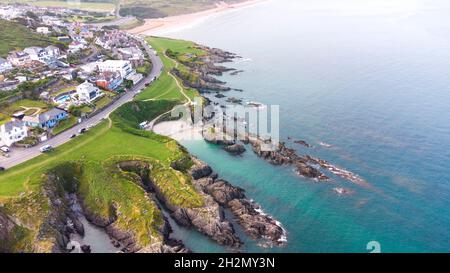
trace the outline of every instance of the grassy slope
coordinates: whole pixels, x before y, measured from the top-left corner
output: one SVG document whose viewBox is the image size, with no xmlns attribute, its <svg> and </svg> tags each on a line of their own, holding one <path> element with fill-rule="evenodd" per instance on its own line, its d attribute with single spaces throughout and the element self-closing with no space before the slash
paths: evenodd
<svg viewBox="0 0 450 273">
<path fill-rule="evenodd" d="M 33 46 L 46 46 L 51 43 L 49 39 L 43 36 L 33 32 L 24 26 L 16 23 L 3 20 L 0 20 L 0 56 L 3 57 L 7 56 L 9 52 L 18 49 L 22 49 L 26 47 Z"/>
<path fill-rule="evenodd" d="M 137 160 L 149 163 L 151 167 L 151 178 L 166 196 L 168 202 L 174 205 L 185 207 L 195 207 L 203 205 L 203 199 L 195 190 L 188 176 L 171 168 L 169 163 L 187 156 L 186 152 L 173 140 L 137 129 L 141 121 L 150 120 L 186 100 L 181 94 L 175 79 L 166 72 L 176 65 L 174 61 L 162 55 L 168 47 L 174 51 L 201 54 L 190 42 L 156 38 L 151 38 L 150 42 L 159 53 L 167 67 L 162 80 L 167 86 L 156 83 L 142 93 L 142 96 L 159 97 L 155 100 L 145 101 L 138 100 L 126 104 L 111 114 L 111 121 L 105 121 L 85 134 L 61 146 L 49 153 L 42 155 L 8 170 L 0 175 L 0 204 L 4 205 L 8 213 L 22 222 L 28 228 L 19 228 L 14 250 L 49 252 L 54 240 L 50 231 L 37 239 L 37 230 L 41 229 L 49 209 L 47 198 L 41 188 L 48 178 L 47 174 L 59 169 L 71 169 L 65 166 L 73 165 L 81 171 L 76 174 L 79 185 L 79 191 L 88 209 L 100 216 L 107 218 L 111 216 L 111 204 L 117 206 L 120 215 L 116 223 L 120 228 L 133 232 L 141 245 L 150 244 L 158 235 L 155 230 L 163 223 L 161 213 L 153 202 L 135 182 L 133 176 L 118 169 L 117 162 Z M 189 90 L 185 90 L 190 96 L 194 96 L 196 92 Z M 162 96 L 171 100 L 161 100 Z"/>
<path fill-rule="evenodd" d="M 59 7 L 76 9 L 83 10 L 91 11 L 106 12 L 110 12 L 115 9 L 115 5 L 112 3 L 107 3 L 104 1 L 93 1 L 89 2 L 79 1 L 71 1 L 41 0 L 31 0 L 33 1 L 25 0 L 7 0 L 4 2 L 15 3 L 25 3 L 37 6 L 44 7 Z"/>
<path fill-rule="evenodd" d="M 192 42 L 180 40 L 175 40 L 167 38 L 152 37 L 148 39 L 148 41 L 158 53 L 164 65 L 164 69 L 162 75 L 158 78 L 156 82 L 146 89 L 142 93 L 137 96 L 137 100 L 162 99 L 169 99 L 186 100 L 180 92 L 179 88 L 173 76 L 171 76 L 170 71 L 176 66 L 176 62 L 165 55 L 166 50 L 170 48 L 172 51 L 195 54 L 204 54 L 204 52 L 194 47 L 196 45 Z M 192 99 L 199 95 L 197 91 L 192 89 L 188 89 L 183 87 L 186 94 Z M 177 66 L 183 67 L 182 63 Z"/>
</svg>

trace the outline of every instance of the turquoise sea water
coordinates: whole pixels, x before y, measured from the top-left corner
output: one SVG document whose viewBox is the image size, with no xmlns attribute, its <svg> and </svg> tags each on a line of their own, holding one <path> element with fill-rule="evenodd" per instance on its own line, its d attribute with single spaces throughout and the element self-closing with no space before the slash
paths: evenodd
<svg viewBox="0 0 450 273">
<path fill-rule="evenodd" d="M 299 0 L 276 0 L 218 15 L 192 27 L 168 35 L 231 51 L 243 56 L 243 60 L 229 65 L 246 71 L 236 76 L 223 76 L 231 87 L 244 89 L 244 93 L 232 92 L 228 95 L 280 106 L 281 118 L 281 134 L 284 140 L 289 136 L 295 139 L 304 139 L 315 146 L 310 149 L 291 144 L 302 153 L 307 152 L 360 175 L 372 185 L 374 189 L 366 189 L 334 176 L 331 182 L 319 183 L 298 177 L 290 167 L 276 167 L 258 158 L 250 150 L 241 158 L 231 157 L 217 147 L 201 142 L 182 142 L 191 152 L 210 164 L 222 177 L 247 190 L 247 195 L 262 205 L 263 209 L 281 222 L 288 232 L 288 246 L 281 248 L 263 249 L 247 238 L 243 251 L 306 252 L 368 252 L 365 247 L 369 241 L 379 241 L 382 252 L 450 252 L 450 21 L 448 17 L 450 4 L 437 0 L 409 1 Z M 196 252 L 227 251 L 194 232 L 178 229 L 177 235 Z M 356 190 L 352 196 L 338 196 L 331 189 L 342 186 Z M 330 143 L 332 148 L 320 147 L 319 142 Z"/>
</svg>

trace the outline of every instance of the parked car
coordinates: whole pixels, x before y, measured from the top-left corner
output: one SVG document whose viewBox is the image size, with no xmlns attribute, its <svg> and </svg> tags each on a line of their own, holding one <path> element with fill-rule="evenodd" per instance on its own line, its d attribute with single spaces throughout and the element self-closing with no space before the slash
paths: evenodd
<svg viewBox="0 0 450 273">
<path fill-rule="evenodd" d="M 72 139 L 76 137 L 76 134 L 74 134 L 70 136 L 70 139 Z"/>
<path fill-rule="evenodd" d="M 0 148 L 1 151 L 5 153 L 6 153 L 10 152 L 10 148 L 6 146 L 4 146 Z"/>
<path fill-rule="evenodd" d="M 77 131 L 79 132 L 77 133 L 82 134 L 86 132 L 86 128 L 82 128 Z"/>
<path fill-rule="evenodd" d="M 53 149 L 54 148 L 50 145 L 45 145 L 40 148 L 40 152 L 44 153 L 49 151 Z"/>
<path fill-rule="evenodd" d="M 0 166 L 0 171 L 5 171 L 5 168 Z"/>
</svg>

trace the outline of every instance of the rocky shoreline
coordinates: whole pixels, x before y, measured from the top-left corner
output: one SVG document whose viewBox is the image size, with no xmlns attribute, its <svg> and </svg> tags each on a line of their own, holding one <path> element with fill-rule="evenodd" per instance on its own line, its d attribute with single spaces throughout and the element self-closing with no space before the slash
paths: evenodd
<svg viewBox="0 0 450 273">
<path fill-rule="evenodd" d="M 217 102 L 212 102 L 209 98 L 204 97 L 207 104 L 217 106 L 213 112 L 204 115 L 204 129 L 202 132 L 203 138 L 208 142 L 220 145 L 224 150 L 233 155 L 240 155 L 247 151 L 245 145 L 249 143 L 254 153 L 263 159 L 274 165 L 292 165 L 296 173 L 300 176 L 321 181 L 327 181 L 331 179 L 322 171 L 324 170 L 360 186 L 370 187 L 369 183 L 359 176 L 347 170 L 338 167 L 322 159 L 313 157 L 307 154 L 303 155 L 297 154 L 296 150 L 286 146 L 286 143 L 280 143 L 274 144 L 269 140 L 264 140 L 257 136 L 253 136 L 248 133 L 243 136 L 239 136 L 236 130 L 229 131 L 225 128 L 220 132 L 216 132 L 216 135 L 210 133 L 211 128 L 222 128 L 226 122 L 225 119 L 218 124 L 215 118 L 220 110 L 223 117 L 226 106 Z M 190 85 L 185 81 L 185 85 L 202 90 L 213 90 L 217 93 L 213 96 L 218 99 L 226 98 L 221 91 L 228 91 L 232 89 L 223 85 L 227 84 L 209 75 L 220 76 L 229 71 L 231 75 L 236 75 L 244 71 L 225 67 L 217 64 L 227 63 L 241 57 L 233 53 L 203 46 L 197 47 L 209 53 L 200 58 L 201 62 L 186 62 L 185 64 L 201 76 L 199 77 L 208 84 L 197 86 Z M 228 103 L 242 105 L 244 100 L 234 97 L 230 97 L 224 101 Z M 313 148 L 309 143 L 303 140 L 294 140 L 293 143 L 300 145 L 306 148 Z M 270 144 L 273 148 L 270 152 L 261 148 Z M 210 88 L 209 83 L 218 84 L 218 88 Z M 177 76 L 182 76 L 178 72 Z M 289 136 L 288 140 L 292 140 Z"/>
<path fill-rule="evenodd" d="M 246 197 L 244 189 L 234 186 L 227 181 L 218 178 L 217 176 L 207 164 L 193 157 L 194 167 L 189 171 L 195 179 L 194 183 L 196 187 L 212 197 L 222 208 L 229 209 L 238 223 L 247 235 L 256 240 L 263 240 L 262 245 L 267 247 L 272 246 L 282 246 L 286 241 L 286 231 L 282 228 L 281 224 L 272 217 L 263 213 L 259 205 Z"/>
<path fill-rule="evenodd" d="M 215 48 L 211 48 L 204 46 L 197 45 L 196 48 L 207 53 L 206 55 L 196 56 L 193 60 L 185 61 L 180 59 L 176 60 L 189 68 L 189 72 L 183 72 L 176 68 L 171 69 L 171 73 L 181 79 L 185 87 L 197 89 L 200 93 L 221 92 L 225 92 L 235 90 L 230 87 L 226 86 L 227 83 L 219 80 L 212 76 L 222 76 L 224 73 L 229 72 L 233 75 L 243 72 L 242 70 L 237 70 L 233 68 L 229 68 L 219 64 L 227 63 L 241 57 L 233 53 L 225 51 Z M 177 58 L 177 54 L 171 51 L 165 54 L 172 58 Z"/>
</svg>

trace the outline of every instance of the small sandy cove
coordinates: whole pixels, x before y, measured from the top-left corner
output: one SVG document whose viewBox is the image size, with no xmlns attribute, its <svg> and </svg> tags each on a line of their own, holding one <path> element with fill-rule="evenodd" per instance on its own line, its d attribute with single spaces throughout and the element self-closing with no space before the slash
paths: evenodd
<svg viewBox="0 0 450 273">
<path fill-rule="evenodd" d="M 210 9 L 203 11 L 189 14 L 152 19 L 147 19 L 143 25 L 127 31 L 132 34 L 153 35 L 159 35 L 168 32 L 176 30 L 199 22 L 204 19 L 216 14 L 233 9 L 240 8 L 256 4 L 267 0 L 250 0 L 244 2 L 232 4 L 228 4 L 224 2 L 217 3 L 215 8 Z"/>
<path fill-rule="evenodd" d="M 188 121 L 182 120 L 175 121 L 167 121 L 156 124 L 153 128 L 153 132 L 162 135 L 169 137 L 178 141 L 186 141 L 199 140 L 203 140 L 202 132 L 202 128 L 203 128 L 201 123 L 194 125 Z"/>
</svg>

